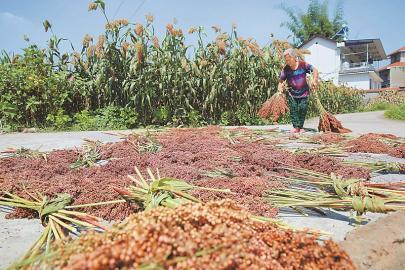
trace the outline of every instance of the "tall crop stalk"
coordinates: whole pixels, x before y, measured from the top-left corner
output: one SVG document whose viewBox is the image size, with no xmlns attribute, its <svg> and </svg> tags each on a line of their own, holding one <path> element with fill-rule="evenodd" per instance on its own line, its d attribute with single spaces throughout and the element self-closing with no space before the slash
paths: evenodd
<svg viewBox="0 0 405 270">
<path fill-rule="evenodd" d="M 259 46 L 252 38 L 244 38 L 237 33 L 236 26 L 228 32 L 215 28 L 216 36 L 215 40 L 207 40 L 207 34 L 203 27 L 193 28 L 186 32 L 171 24 L 166 25 L 166 34 L 159 40 L 155 34 L 152 16 L 148 15 L 144 23 L 133 23 L 124 18 L 113 20 L 107 17 L 106 6 L 102 0 L 95 0 L 89 4 L 89 11 L 100 12 L 105 19 L 105 31 L 97 37 L 85 36 L 81 47 L 67 53 L 61 51 L 59 45 L 65 38 L 59 38 L 54 34 L 50 22 L 44 21 L 45 30 L 51 32 L 51 37 L 48 42 L 48 47 L 43 53 L 38 47 L 34 52 L 36 62 L 35 69 L 22 73 L 21 77 L 34 84 L 28 84 L 25 91 L 20 91 L 20 77 L 12 76 L 15 70 L 28 68 L 26 62 L 33 61 L 27 53 L 12 61 L 5 55 L 1 56 L 0 75 L 0 103 L 0 119 L 17 122 L 26 125 L 35 125 L 44 124 L 48 114 L 55 115 L 61 107 L 64 113 L 70 116 L 84 110 L 93 111 L 111 106 L 126 107 L 134 110 L 138 116 L 139 124 L 169 124 L 218 123 L 224 119 L 230 124 L 246 124 L 252 119 L 258 119 L 256 113 L 260 105 L 276 91 L 279 73 L 283 65 L 282 51 L 290 45 L 286 42 L 276 41 L 270 42 L 264 47 Z M 331 112 L 345 111 L 347 107 L 358 104 L 359 94 L 349 90 L 332 88 L 327 86 L 325 91 L 320 91 L 321 100 Z M 197 35 L 196 45 L 186 45 L 189 35 Z M 46 72 L 38 74 L 30 74 L 42 69 L 36 66 L 46 64 L 43 68 Z M 28 101 L 25 92 L 30 92 Z M 57 83 L 56 87 L 49 87 Z"/>
</svg>

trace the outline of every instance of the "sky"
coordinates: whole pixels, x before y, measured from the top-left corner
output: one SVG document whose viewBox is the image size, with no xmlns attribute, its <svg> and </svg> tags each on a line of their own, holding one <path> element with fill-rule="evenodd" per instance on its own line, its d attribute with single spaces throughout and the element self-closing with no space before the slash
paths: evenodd
<svg viewBox="0 0 405 270">
<path fill-rule="evenodd" d="M 126 18 L 133 22 L 145 22 L 145 14 L 152 14 L 155 19 L 154 24 L 158 36 L 162 36 L 165 30 L 165 24 L 176 21 L 176 26 L 186 30 L 192 26 L 204 26 L 210 39 L 215 36 L 210 26 L 219 26 L 226 31 L 230 31 L 233 23 L 237 25 L 239 35 L 246 37 L 253 37 L 259 44 L 264 45 L 271 40 L 270 35 L 278 39 L 288 39 L 291 34 L 285 27 L 280 27 L 281 23 L 288 20 L 287 14 L 279 7 L 282 3 L 305 11 L 310 0 L 199 0 L 105 0 L 107 14 L 110 19 Z M 105 20 L 99 11 L 87 12 L 87 6 L 90 1 L 84 0 L 0 0 L 0 49 L 9 52 L 19 52 L 21 48 L 26 47 L 27 43 L 23 38 L 24 34 L 30 38 L 30 42 L 45 46 L 51 34 L 44 32 L 42 22 L 47 19 L 52 25 L 55 34 L 59 37 L 68 38 L 78 49 L 85 34 L 97 36 L 103 32 Z M 405 6 L 405 0 L 344 0 L 344 15 L 349 27 L 349 39 L 374 38 L 380 38 L 387 54 L 405 45 L 405 29 L 403 21 Z M 329 0 L 330 14 L 334 11 L 336 0 Z"/>
</svg>

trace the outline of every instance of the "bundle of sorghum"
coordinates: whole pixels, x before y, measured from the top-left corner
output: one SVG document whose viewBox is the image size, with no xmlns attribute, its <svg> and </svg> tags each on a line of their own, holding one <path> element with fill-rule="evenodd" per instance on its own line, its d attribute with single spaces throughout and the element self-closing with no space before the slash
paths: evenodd
<svg viewBox="0 0 405 270">
<path fill-rule="evenodd" d="M 277 92 L 269 99 L 265 102 L 263 104 L 259 110 L 258 113 L 259 117 L 266 119 L 270 117 L 271 116 L 273 122 L 277 122 L 279 118 L 288 112 L 289 110 L 285 95 L 281 92 Z"/>
<path fill-rule="evenodd" d="M 320 101 L 320 100 L 316 92 L 314 92 L 315 99 L 316 103 L 316 105 L 320 114 L 320 116 L 318 128 L 319 131 L 327 132 L 344 133 L 350 133 L 351 131 L 352 130 L 343 127 L 340 121 L 324 108 Z"/>
<path fill-rule="evenodd" d="M 352 130 L 343 127 L 340 121 L 329 112 L 325 111 L 321 114 L 318 127 L 319 131 L 327 132 L 344 133 L 350 133 L 351 131 Z"/>
<path fill-rule="evenodd" d="M 291 269 L 355 269 L 348 255 L 333 242 L 329 240 L 319 245 L 315 237 L 294 233 L 289 230 L 282 230 L 269 223 L 257 221 L 249 214 L 229 200 L 202 204 L 188 204 L 180 206 L 175 209 L 160 207 L 132 215 L 123 222 L 115 225 L 104 233 L 88 233 L 80 237 L 69 244 L 56 246 L 56 255 L 41 261 L 41 267 L 55 269 L 140 269 Z"/>
</svg>

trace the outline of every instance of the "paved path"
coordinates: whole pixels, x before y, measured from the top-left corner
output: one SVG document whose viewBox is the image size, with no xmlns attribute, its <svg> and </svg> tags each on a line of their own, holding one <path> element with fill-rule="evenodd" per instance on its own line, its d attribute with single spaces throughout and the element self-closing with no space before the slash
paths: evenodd
<svg viewBox="0 0 405 270">
<path fill-rule="evenodd" d="M 83 131 L 81 132 L 65 132 L 43 133 L 12 133 L 0 135 L 0 150 L 6 149 L 8 147 L 16 147 L 14 148 L 24 147 L 32 149 L 38 149 L 41 151 L 47 151 L 55 149 L 59 149 L 72 148 L 79 146 L 83 143 L 83 139 L 89 138 L 87 139 L 99 140 L 105 142 L 113 142 L 121 140 L 118 136 L 110 135 L 100 131 Z"/>
<path fill-rule="evenodd" d="M 386 119 L 384 116 L 384 111 L 375 111 L 371 112 L 367 112 L 344 114 L 335 115 L 338 120 L 341 121 L 343 126 L 352 130 L 353 134 L 357 135 L 361 134 L 370 133 L 390 133 L 401 137 L 405 137 L 405 121 L 394 120 Z M 308 119 L 305 123 L 305 128 L 317 130 L 318 127 L 319 117 Z M 264 129 L 274 127 L 278 127 L 282 130 L 291 130 L 291 125 L 279 125 L 277 126 L 249 126 L 249 128 Z"/>
<path fill-rule="evenodd" d="M 13 133 L 0 135 L 0 151 L 9 147 L 28 147 L 32 149 L 38 149 L 45 151 L 55 149 L 72 148 L 82 144 L 84 138 L 96 140 L 100 140 L 104 142 L 114 142 L 119 140 L 117 136 L 110 135 L 100 131 L 84 131 L 80 132 L 65 132 L 43 133 Z M 337 115 L 337 118 L 342 122 L 344 126 L 352 130 L 354 134 L 362 134 L 371 132 L 380 133 L 391 133 L 398 136 L 405 137 L 405 121 L 398 121 L 385 119 L 383 115 L 383 111 L 376 111 L 374 112 L 369 112 Z M 273 126 L 248 126 L 248 128 L 266 129 L 278 127 L 281 130 L 288 130 L 292 127 L 289 125 L 275 125 Z M 316 129 L 318 124 L 318 118 L 314 118 L 306 121 L 305 127 L 308 128 Z M 130 131 L 119 131 L 124 133 Z"/>
<path fill-rule="evenodd" d="M 354 134 L 375 133 L 390 133 L 401 137 L 405 137 L 405 121 L 393 120 L 388 119 L 384 118 L 384 111 L 374 111 L 372 112 L 355 113 L 336 115 L 337 119 L 342 122 L 343 126 L 352 130 Z M 306 126 L 312 128 L 317 128 L 318 124 L 319 118 L 310 119 L 306 122 Z"/>
</svg>

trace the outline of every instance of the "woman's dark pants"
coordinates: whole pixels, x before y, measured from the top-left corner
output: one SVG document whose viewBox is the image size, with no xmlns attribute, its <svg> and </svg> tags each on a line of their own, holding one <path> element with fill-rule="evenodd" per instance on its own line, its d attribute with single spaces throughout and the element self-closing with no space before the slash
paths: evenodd
<svg viewBox="0 0 405 270">
<path fill-rule="evenodd" d="M 290 114 L 293 127 L 302 129 L 304 125 L 304 123 L 308 108 L 308 97 L 300 98 L 295 98 L 288 94 L 287 95 L 287 99 L 290 110 Z"/>
</svg>

